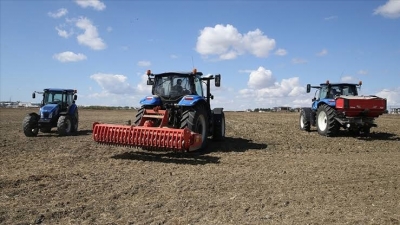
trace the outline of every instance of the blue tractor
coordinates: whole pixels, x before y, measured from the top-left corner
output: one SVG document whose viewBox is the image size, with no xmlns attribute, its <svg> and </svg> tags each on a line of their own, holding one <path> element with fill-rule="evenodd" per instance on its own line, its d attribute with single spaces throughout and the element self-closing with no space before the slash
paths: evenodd
<svg viewBox="0 0 400 225">
<path fill-rule="evenodd" d="M 311 107 L 306 107 L 301 109 L 299 123 L 301 130 L 310 131 L 311 126 L 316 126 L 319 134 L 325 136 L 336 136 L 341 128 L 346 130 L 355 135 L 362 134 L 369 134 L 371 127 L 377 127 L 373 120 L 386 112 L 386 99 L 371 95 L 366 96 L 362 95 L 358 95 L 358 90 L 362 84 L 361 80 L 358 84 L 352 83 L 331 83 L 327 80 L 326 83 L 322 83 L 318 86 L 312 86 L 307 83 L 307 93 L 311 92 L 311 88 L 317 89 L 316 96 L 312 99 L 312 103 Z"/>
<path fill-rule="evenodd" d="M 93 137 L 96 142 L 119 145 L 133 146 L 151 150 L 155 149 L 179 151 L 191 151 L 202 149 L 206 146 L 208 137 L 212 137 L 215 140 L 222 140 L 225 136 L 225 119 L 223 108 L 217 108 L 211 109 L 210 102 L 214 97 L 210 92 L 211 80 L 215 80 L 215 86 L 219 87 L 221 78 L 220 74 L 205 76 L 195 69 L 190 72 L 168 72 L 157 74 L 153 74 L 149 69 L 147 72 L 148 77 L 147 84 L 152 86 L 152 95 L 147 96 L 140 101 L 141 107 L 136 115 L 133 126 L 94 123 L 93 128 Z M 205 90 L 202 89 L 204 84 Z"/>
<path fill-rule="evenodd" d="M 70 89 L 47 88 L 42 91 L 44 92 L 33 92 L 32 98 L 36 98 L 36 93 L 44 95 L 40 105 L 39 114 L 33 112 L 28 114 L 23 121 L 23 132 L 28 137 L 33 137 L 38 135 L 39 130 L 44 133 L 49 133 L 53 127 L 57 127 L 58 134 L 61 136 L 66 136 L 78 131 L 79 116 L 78 112 L 78 108 L 75 102 L 77 99 L 76 90 Z"/>
</svg>

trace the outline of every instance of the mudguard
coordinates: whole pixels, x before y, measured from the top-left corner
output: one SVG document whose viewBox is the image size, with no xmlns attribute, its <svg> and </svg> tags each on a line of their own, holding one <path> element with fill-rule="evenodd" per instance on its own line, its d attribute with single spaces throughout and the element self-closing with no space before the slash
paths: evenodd
<svg viewBox="0 0 400 225">
<path fill-rule="evenodd" d="M 317 111 L 318 107 L 322 104 L 325 104 L 333 108 L 335 108 L 336 104 L 336 100 L 335 99 L 325 98 L 323 99 L 314 101 L 312 104 L 312 109 L 316 111 Z"/>
<path fill-rule="evenodd" d="M 203 100 L 204 102 L 204 97 L 202 97 L 198 95 L 188 95 L 184 96 L 178 103 L 178 106 L 193 106 L 197 104 L 195 103 L 199 103 L 198 102 Z"/>
<path fill-rule="evenodd" d="M 77 110 L 77 105 L 76 104 L 72 104 L 68 109 L 68 114 L 70 115 L 74 115 L 76 110 Z"/>
<path fill-rule="evenodd" d="M 220 114 L 218 115 L 222 114 L 223 110 L 223 108 L 214 108 L 213 110 L 213 114 L 216 115 L 217 115 Z"/>
<path fill-rule="evenodd" d="M 161 105 L 161 100 L 159 96 L 155 95 L 149 95 L 151 96 L 146 96 L 146 97 L 140 100 L 140 104 L 143 105 Z"/>
</svg>

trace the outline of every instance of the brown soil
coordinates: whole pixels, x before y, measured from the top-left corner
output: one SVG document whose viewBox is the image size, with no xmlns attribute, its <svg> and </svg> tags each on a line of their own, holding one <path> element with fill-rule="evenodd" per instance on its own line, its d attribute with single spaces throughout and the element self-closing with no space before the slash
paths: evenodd
<svg viewBox="0 0 400 225">
<path fill-rule="evenodd" d="M 400 116 L 384 115 L 377 119 L 378 128 L 372 128 L 371 137 L 353 137 L 344 132 L 338 137 L 331 138 L 320 136 L 314 128 L 310 133 L 298 130 L 298 113 L 226 113 L 226 142 L 210 142 L 208 149 L 202 153 L 176 154 L 165 152 L 149 152 L 134 148 L 99 145 L 92 140 L 91 131 L 93 121 L 121 124 L 135 117 L 135 111 L 80 110 L 80 130 L 77 136 L 60 137 L 54 132 L 49 134 L 39 133 L 39 137 L 27 138 L 22 131 L 22 120 L 31 109 L 0 109 L 0 163 L 1 167 L 0 182 L 0 224 L 199 224 L 400 224 Z"/>
</svg>

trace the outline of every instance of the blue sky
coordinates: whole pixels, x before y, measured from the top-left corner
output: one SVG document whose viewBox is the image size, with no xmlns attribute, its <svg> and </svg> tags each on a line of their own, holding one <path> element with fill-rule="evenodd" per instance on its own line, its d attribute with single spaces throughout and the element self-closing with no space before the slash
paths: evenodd
<svg viewBox="0 0 400 225">
<path fill-rule="evenodd" d="M 155 73 L 170 71 L 191 71 L 193 67 L 205 74 L 222 74 L 221 88 L 212 88 L 213 96 L 212 107 L 223 107 L 228 110 L 241 110 L 249 108 L 283 106 L 310 106 L 313 94 L 306 94 L 305 87 L 308 82 L 315 85 L 329 80 L 333 82 L 364 82 L 360 93 L 366 95 L 372 94 L 387 98 L 389 107 L 400 106 L 400 0 L 350 1 L 194 1 L 144 1 L 78 0 L 48 1 L 42 0 L 24 1 L 1 0 L 0 57 L 0 101 L 40 102 L 31 98 L 31 93 L 49 87 L 78 89 L 78 105 L 139 106 L 139 100 L 151 92 L 146 83 L 145 70 L 150 69 Z"/>
</svg>

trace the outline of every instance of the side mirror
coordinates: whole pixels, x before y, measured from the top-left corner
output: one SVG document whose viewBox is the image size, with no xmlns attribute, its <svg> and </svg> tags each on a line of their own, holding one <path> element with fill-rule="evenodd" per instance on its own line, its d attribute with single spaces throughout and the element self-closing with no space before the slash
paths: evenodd
<svg viewBox="0 0 400 225">
<path fill-rule="evenodd" d="M 74 101 L 78 100 L 77 99 L 77 95 L 74 95 Z"/>
<path fill-rule="evenodd" d="M 35 92 L 32 93 L 32 98 L 35 98 Z"/>
<path fill-rule="evenodd" d="M 307 93 L 310 93 L 311 89 L 311 85 L 309 84 L 307 84 Z"/>
<path fill-rule="evenodd" d="M 219 74 L 217 75 L 215 75 L 215 85 L 216 87 L 220 87 L 221 77 L 221 75 Z"/>
</svg>

